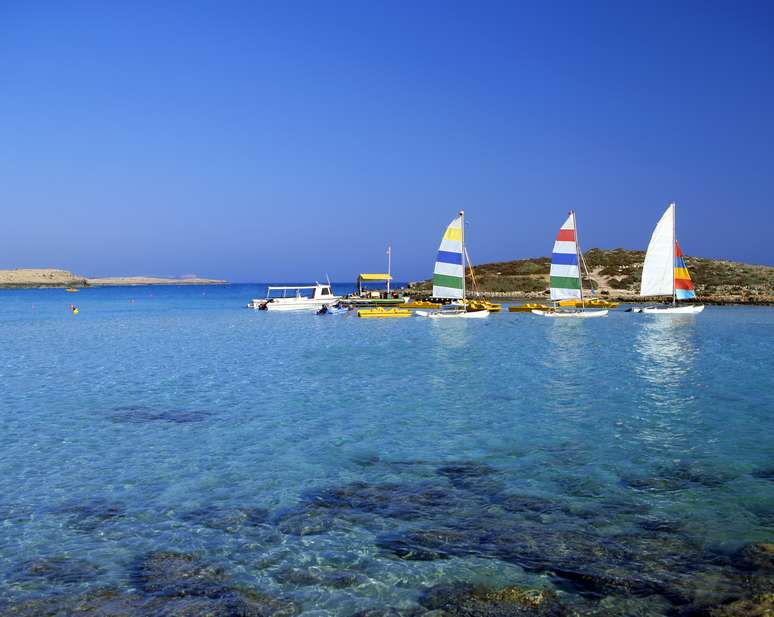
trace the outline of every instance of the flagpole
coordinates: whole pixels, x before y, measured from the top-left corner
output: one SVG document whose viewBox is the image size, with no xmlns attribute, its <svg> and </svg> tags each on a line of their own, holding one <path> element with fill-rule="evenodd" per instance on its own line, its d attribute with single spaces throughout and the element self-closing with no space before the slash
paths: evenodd
<svg viewBox="0 0 774 617">
<path fill-rule="evenodd" d="M 389 296 L 390 290 L 391 267 L 391 245 L 388 244 L 387 250 L 388 262 L 388 271 L 387 288 L 387 292 Z"/>
</svg>

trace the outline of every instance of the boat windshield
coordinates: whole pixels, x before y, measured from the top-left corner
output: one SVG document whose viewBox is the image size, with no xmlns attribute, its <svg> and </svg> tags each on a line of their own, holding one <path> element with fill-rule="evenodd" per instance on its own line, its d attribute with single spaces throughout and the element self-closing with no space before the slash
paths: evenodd
<svg viewBox="0 0 774 617">
<path fill-rule="evenodd" d="M 267 299 L 276 298 L 312 298 L 314 294 L 315 286 L 269 286 L 267 292 Z"/>
</svg>

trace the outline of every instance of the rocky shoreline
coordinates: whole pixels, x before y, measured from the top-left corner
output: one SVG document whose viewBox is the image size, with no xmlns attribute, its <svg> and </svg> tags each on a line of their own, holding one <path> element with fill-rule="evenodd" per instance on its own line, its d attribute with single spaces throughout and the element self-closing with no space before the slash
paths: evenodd
<svg viewBox="0 0 774 617">
<path fill-rule="evenodd" d="M 88 278 L 65 270 L 53 269 L 16 269 L 14 270 L 0 270 L 0 289 L 61 288 L 82 288 L 106 286 L 168 285 L 221 285 L 228 283 L 224 280 L 193 277 L 181 278 L 157 277 L 140 276 Z"/>
</svg>

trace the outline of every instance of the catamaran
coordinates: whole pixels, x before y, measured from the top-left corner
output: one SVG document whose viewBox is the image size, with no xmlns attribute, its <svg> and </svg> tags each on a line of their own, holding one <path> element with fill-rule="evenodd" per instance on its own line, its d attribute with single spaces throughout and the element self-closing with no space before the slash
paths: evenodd
<svg viewBox="0 0 774 617">
<path fill-rule="evenodd" d="M 428 311 L 418 310 L 414 312 L 419 317 L 440 318 L 484 318 L 489 316 L 489 310 L 470 310 L 466 303 L 465 276 L 464 217 L 464 211 L 460 211 L 457 216 L 448 226 L 444 233 L 438 252 L 433 275 L 433 288 L 432 297 L 440 299 L 449 299 L 453 302 L 438 310 Z"/>
<path fill-rule="evenodd" d="M 577 238 L 577 229 L 575 211 L 570 211 L 568 217 L 562 226 L 557 236 L 553 249 L 550 273 L 550 296 L 555 305 L 553 309 L 546 310 L 532 309 L 533 314 L 545 317 L 570 318 L 583 318 L 602 317 L 608 315 L 608 310 L 586 310 L 585 305 L 581 272 L 581 264 L 588 275 Z M 574 309 L 557 309 L 557 302 L 570 299 L 576 299 L 580 301 L 580 308 Z"/>
<path fill-rule="evenodd" d="M 696 298 L 695 289 L 685 264 L 681 249 L 676 237 L 676 205 L 673 201 L 668 207 L 656 226 L 651 237 L 644 262 L 640 292 L 640 296 L 672 296 L 672 306 L 654 306 L 633 310 L 637 312 L 656 314 L 697 314 L 704 310 L 704 305 L 693 305 L 677 306 L 677 300 L 691 300 Z"/>
</svg>

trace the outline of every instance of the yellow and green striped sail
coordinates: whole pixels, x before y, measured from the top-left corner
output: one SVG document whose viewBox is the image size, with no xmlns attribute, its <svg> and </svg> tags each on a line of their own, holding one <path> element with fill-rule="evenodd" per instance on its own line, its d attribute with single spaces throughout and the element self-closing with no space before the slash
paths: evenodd
<svg viewBox="0 0 774 617">
<path fill-rule="evenodd" d="M 463 243 L 463 218 L 461 214 L 451 222 L 445 232 L 439 248 L 433 275 L 433 298 L 462 299 L 464 288 Z"/>
</svg>

